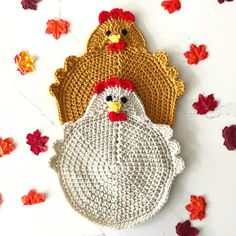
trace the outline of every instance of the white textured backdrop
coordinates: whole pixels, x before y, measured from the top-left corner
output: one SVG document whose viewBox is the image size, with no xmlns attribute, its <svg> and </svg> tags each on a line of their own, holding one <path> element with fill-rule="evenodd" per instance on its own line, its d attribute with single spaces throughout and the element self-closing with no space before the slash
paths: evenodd
<svg viewBox="0 0 236 236">
<path fill-rule="evenodd" d="M 200 236 L 236 236 L 235 220 L 236 216 L 236 151 L 229 152 L 222 144 L 221 130 L 227 125 L 236 124 L 236 77 L 235 73 L 236 63 L 235 57 L 236 53 L 236 2 L 226 3 L 221 5 L 215 0 L 182 0 L 182 10 L 170 15 L 160 7 L 161 0 L 89 0 L 85 1 L 73 0 L 42 0 L 38 5 L 38 11 L 23 10 L 20 4 L 20 0 L 1 1 L 0 10 L 0 109 L 0 137 L 12 137 L 16 144 L 16 149 L 11 155 L 0 158 L 0 191 L 3 195 L 4 202 L 0 207 L 0 235 L 5 236 L 23 235 L 28 236 L 99 236 L 103 235 L 112 236 L 175 236 L 175 224 L 188 218 L 188 212 L 183 208 L 189 201 L 190 194 L 205 195 L 208 204 L 206 220 L 193 222 L 201 231 Z M 186 163 L 186 169 L 177 179 L 172 189 L 169 201 L 157 216 L 143 224 L 127 230 L 115 231 L 96 226 L 80 216 L 71 208 L 65 199 L 59 185 L 57 176 L 48 166 L 48 160 L 53 154 L 52 143 L 63 135 L 58 119 L 55 102 L 48 92 L 49 85 L 54 82 L 53 76 L 55 69 L 62 67 L 65 57 L 73 54 L 78 56 L 84 52 L 89 35 L 98 23 L 98 15 L 101 10 L 109 10 L 115 7 L 124 8 L 135 13 L 137 19 L 136 24 L 144 34 L 148 47 L 152 51 L 163 50 L 169 53 L 171 60 L 171 64 L 179 68 L 181 77 L 186 83 L 186 92 L 178 104 L 175 128 L 175 138 L 182 144 L 182 156 Z M 196 115 L 191 106 L 200 92 L 205 94 L 214 93 L 220 104 L 216 111 L 204 117 Z M 29 151 L 29 146 L 25 144 L 26 140 L 26 134 L 38 129 L 50 137 L 49 150 L 37 157 Z M 36 71 L 25 76 L 21 76 L 16 70 L 14 62 L 14 55 L 25 49 L 37 57 L 36 66 Z M 71 22 L 70 33 L 62 37 L 57 41 L 50 35 L 45 34 L 47 20 L 56 17 L 60 17 Z M 209 58 L 196 65 L 188 65 L 182 53 L 186 51 L 191 43 L 206 44 L 209 52 Z M 46 202 L 41 204 L 23 207 L 20 199 L 22 195 L 26 194 L 32 187 L 48 194 Z"/>
</svg>

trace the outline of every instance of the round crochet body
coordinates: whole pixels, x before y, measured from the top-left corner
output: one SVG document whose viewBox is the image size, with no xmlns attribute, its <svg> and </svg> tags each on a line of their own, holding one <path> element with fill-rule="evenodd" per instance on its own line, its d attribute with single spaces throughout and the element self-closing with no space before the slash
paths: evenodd
<svg viewBox="0 0 236 236">
<path fill-rule="evenodd" d="M 176 157 L 180 150 L 179 144 L 174 140 L 170 140 L 172 136 L 172 129 L 166 125 L 160 125 L 152 123 L 145 114 L 143 107 L 135 93 L 125 89 L 114 87 L 105 89 L 103 93 L 94 96 L 83 118 L 80 119 L 74 123 L 67 123 L 65 127 L 65 135 L 64 139 L 56 143 L 55 148 L 57 154 L 52 159 L 50 163 L 52 168 L 58 173 L 61 185 L 66 197 L 74 209 L 92 221 L 100 224 L 117 228 L 122 228 L 131 226 L 142 222 L 148 219 L 158 212 L 167 201 L 169 193 L 174 177 L 182 171 L 184 167 L 184 162 L 180 157 Z M 123 101 L 123 108 L 122 112 L 116 113 L 114 117 L 111 115 L 114 110 L 121 109 L 119 100 Z"/>
</svg>

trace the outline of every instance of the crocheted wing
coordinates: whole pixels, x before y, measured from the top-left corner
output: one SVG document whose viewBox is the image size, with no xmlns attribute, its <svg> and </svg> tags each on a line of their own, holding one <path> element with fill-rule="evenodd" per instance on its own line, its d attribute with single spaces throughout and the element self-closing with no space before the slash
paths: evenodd
<svg viewBox="0 0 236 236">
<path fill-rule="evenodd" d="M 134 23 L 134 16 L 131 12 L 126 12 L 120 9 L 114 9 L 109 12 L 102 12 L 99 17 L 100 24 L 92 34 L 88 42 L 87 51 L 82 57 L 71 56 L 66 59 L 64 68 L 58 69 L 55 74 L 56 82 L 51 86 L 50 90 L 56 98 L 59 111 L 59 116 L 62 123 L 71 121 L 75 121 L 83 115 L 88 104 L 92 96 L 92 88 L 100 81 L 112 76 L 127 78 L 131 79 L 137 88 L 137 92 L 144 104 L 147 114 L 154 123 L 159 123 L 173 125 L 176 104 L 177 100 L 184 92 L 184 82 L 178 79 L 178 73 L 176 68 L 169 66 L 167 54 L 163 52 L 153 53 L 148 52 L 146 46 L 143 36 Z"/>
<path fill-rule="evenodd" d="M 143 222 L 157 213 L 167 201 L 172 183 L 175 176 L 182 172 L 184 168 L 184 161 L 178 155 L 180 151 L 179 143 L 171 139 L 173 130 L 167 125 L 156 125 L 146 116 L 143 105 L 135 93 L 133 84 L 128 80 L 114 78 L 98 83 L 94 89 L 94 95 L 83 117 L 74 123 L 65 124 L 65 136 L 63 140 L 57 142 L 55 146 L 56 155 L 51 159 L 50 164 L 58 173 L 61 185 L 66 197 L 74 209 L 92 221 L 100 224 L 117 228 L 128 227 Z"/>
</svg>

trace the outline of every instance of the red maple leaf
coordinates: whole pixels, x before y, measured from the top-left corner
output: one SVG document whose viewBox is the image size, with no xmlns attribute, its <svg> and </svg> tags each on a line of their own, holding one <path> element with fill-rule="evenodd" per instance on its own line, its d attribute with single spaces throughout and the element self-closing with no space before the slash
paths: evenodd
<svg viewBox="0 0 236 236">
<path fill-rule="evenodd" d="M 180 10 L 181 6 L 181 4 L 179 0 L 165 0 L 167 1 L 163 1 L 161 4 L 163 8 L 164 6 L 165 11 L 166 10 L 171 14 L 178 10 Z"/>
<path fill-rule="evenodd" d="M 228 150 L 235 150 L 236 148 L 236 125 L 231 125 L 230 127 L 226 126 L 222 131 L 222 135 L 224 139 L 224 144 Z"/>
<path fill-rule="evenodd" d="M 47 147 L 45 144 L 48 142 L 49 138 L 50 137 L 45 136 L 41 136 L 41 134 L 39 130 L 37 130 L 32 133 L 34 134 L 28 133 L 26 139 L 27 137 L 27 142 L 25 142 L 31 146 L 30 150 L 34 153 L 34 154 L 39 155 L 40 152 L 44 152 L 47 151 L 48 148 Z"/>
<path fill-rule="evenodd" d="M 191 224 L 189 220 L 186 221 L 181 223 L 178 223 L 176 226 L 176 234 L 179 236 L 195 236 L 199 234 L 199 230 L 196 228 L 191 226 Z"/>
<path fill-rule="evenodd" d="M 55 39 L 59 39 L 62 33 L 63 34 L 67 34 L 68 32 L 69 23 L 66 21 L 61 19 L 59 20 L 50 19 L 52 20 L 48 20 L 47 23 L 46 33 L 49 34 L 53 34 L 53 36 Z"/>
<path fill-rule="evenodd" d="M 190 200 L 190 204 L 189 204 L 185 206 L 186 210 L 190 212 L 190 219 L 193 220 L 198 220 L 196 219 L 203 220 L 201 219 L 205 218 L 205 214 L 206 202 L 203 196 L 197 196 L 191 195 Z"/>
<path fill-rule="evenodd" d="M 219 0 L 217 1 L 221 4 L 225 2 L 225 1 L 232 2 L 234 0 Z"/>
<path fill-rule="evenodd" d="M 42 193 L 38 193 L 33 189 L 31 190 L 30 190 L 28 194 L 21 197 L 21 199 L 24 205 L 31 205 L 40 203 L 45 201 L 46 195 L 47 194 Z"/>
<path fill-rule="evenodd" d="M 37 10 L 37 6 L 38 2 L 42 1 L 40 0 L 22 0 L 21 3 L 23 8 L 26 10 L 28 9 Z"/>
<path fill-rule="evenodd" d="M 14 145 L 12 140 L 13 139 L 9 138 L 4 139 L 0 138 L 0 157 L 2 157 L 6 154 L 10 154 L 14 149 Z"/>
<path fill-rule="evenodd" d="M 198 101 L 193 103 L 193 108 L 197 110 L 197 114 L 203 115 L 210 111 L 214 111 L 217 106 L 218 106 L 218 102 L 214 99 L 214 95 L 212 94 L 211 94 L 206 97 L 201 94 L 199 94 L 198 99 Z"/>
<path fill-rule="evenodd" d="M 0 192 L 0 205 L 1 205 L 3 201 L 2 194 Z"/>
<path fill-rule="evenodd" d="M 199 61 L 203 60 L 208 57 L 208 52 L 206 51 L 206 47 L 205 45 L 201 45 L 197 46 L 195 44 L 191 44 L 190 47 L 190 51 L 188 51 L 183 54 L 187 59 L 187 63 L 190 64 L 198 64 L 199 62 Z"/>
</svg>

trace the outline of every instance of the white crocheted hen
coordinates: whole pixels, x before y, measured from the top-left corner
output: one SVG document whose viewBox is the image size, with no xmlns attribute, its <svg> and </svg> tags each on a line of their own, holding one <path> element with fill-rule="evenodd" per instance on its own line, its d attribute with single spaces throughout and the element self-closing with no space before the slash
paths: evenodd
<svg viewBox="0 0 236 236">
<path fill-rule="evenodd" d="M 170 140 L 172 136 L 172 130 L 169 126 L 152 123 L 145 113 L 143 105 L 134 91 L 135 89 L 131 81 L 125 79 L 111 78 L 106 81 L 98 83 L 94 90 L 94 95 L 83 117 L 74 123 L 66 123 L 64 139 L 55 144 L 56 155 L 50 160 L 50 165 L 58 173 L 62 189 L 73 208 L 92 221 L 100 224 L 117 228 L 129 227 L 147 220 L 159 211 L 167 201 L 170 189 L 175 176 L 182 172 L 184 168 L 184 161 L 176 155 L 180 153 L 180 145 L 174 140 Z"/>
</svg>

